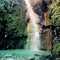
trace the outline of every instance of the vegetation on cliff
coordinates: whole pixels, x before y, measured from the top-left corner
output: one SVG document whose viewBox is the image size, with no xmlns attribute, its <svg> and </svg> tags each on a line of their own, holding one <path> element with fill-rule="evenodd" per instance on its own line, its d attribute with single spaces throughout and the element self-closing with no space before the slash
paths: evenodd
<svg viewBox="0 0 60 60">
<path fill-rule="evenodd" d="M 49 17 L 51 20 L 51 25 L 54 26 L 52 30 L 53 30 L 53 32 L 52 34 L 54 35 L 51 35 L 55 38 L 53 38 L 54 42 L 53 41 L 54 45 L 54 50 L 56 51 L 60 51 L 60 46 L 59 48 L 60 44 L 60 41 L 59 43 L 60 39 L 60 1 L 58 0 L 52 0 L 52 2 L 53 3 L 49 4 L 48 9 Z M 54 32 L 54 31 L 55 29 L 55 32 Z M 57 33 L 55 34 L 54 34 L 55 33 Z M 57 48 L 56 49 L 56 47 L 57 47 Z"/>
</svg>

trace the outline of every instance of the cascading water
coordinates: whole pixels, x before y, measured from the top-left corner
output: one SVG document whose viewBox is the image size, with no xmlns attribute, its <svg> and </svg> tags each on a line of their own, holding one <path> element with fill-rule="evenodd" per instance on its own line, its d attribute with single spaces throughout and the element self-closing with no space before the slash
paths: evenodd
<svg viewBox="0 0 60 60">
<path fill-rule="evenodd" d="M 30 22 L 28 23 L 27 30 L 28 31 L 28 39 L 27 39 L 27 44 L 26 44 L 26 47 L 27 49 L 31 49 L 31 50 L 39 50 L 40 49 L 40 45 L 42 45 L 40 44 L 40 34 L 39 34 L 40 33 L 40 28 L 39 25 L 36 23 L 40 21 L 37 14 L 34 12 L 33 7 L 32 8 L 31 1 L 30 0 L 25 0 L 25 4 L 26 4 L 28 14 L 30 18 Z M 30 29 L 30 30 L 29 29 Z M 28 30 L 29 30 L 29 31 Z"/>
</svg>

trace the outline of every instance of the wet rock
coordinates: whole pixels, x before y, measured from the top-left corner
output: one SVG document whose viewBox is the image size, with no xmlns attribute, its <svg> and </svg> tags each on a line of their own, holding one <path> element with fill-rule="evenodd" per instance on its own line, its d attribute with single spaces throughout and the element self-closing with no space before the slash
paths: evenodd
<svg viewBox="0 0 60 60">
<path fill-rule="evenodd" d="M 28 56 L 28 60 L 34 60 L 34 56 L 30 56 L 29 58 Z"/>
</svg>

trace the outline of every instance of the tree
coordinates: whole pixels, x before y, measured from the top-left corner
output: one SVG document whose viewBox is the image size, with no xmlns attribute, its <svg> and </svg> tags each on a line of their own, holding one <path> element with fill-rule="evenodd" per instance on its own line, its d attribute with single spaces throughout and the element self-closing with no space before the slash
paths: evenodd
<svg viewBox="0 0 60 60">
<path fill-rule="evenodd" d="M 13 0 L 14 1 L 10 0 L 0 0 L 0 28 L 1 26 L 0 31 L 0 36 L 1 34 L 0 39 L 0 43 L 1 41 L 0 46 L 2 46 L 1 49 L 3 49 L 8 48 L 8 47 L 10 43 L 11 42 L 13 42 L 9 40 L 13 39 L 16 43 L 17 42 L 18 45 L 18 41 L 19 40 L 20 40 L 20 36 L 21 37 L 25 35 L 25 29 L 26 25 L 24 20 L 24 16 L 21 11 L 21 9 L 18 2 L 19 1 Z M 19 39 L 18 40 L 17 40 L 18 37 Z M 14 41 L 13 44 L 14 46 Z"/>
</svg>

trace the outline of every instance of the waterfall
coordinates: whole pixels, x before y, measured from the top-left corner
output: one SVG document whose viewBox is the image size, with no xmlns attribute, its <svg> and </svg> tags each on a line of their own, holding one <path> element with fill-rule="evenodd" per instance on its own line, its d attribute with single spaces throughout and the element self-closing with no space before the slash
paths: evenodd
<svg viewBox="0 0 60 60">
<path fill-rule="evenodd" d="M 27 29 L 28 33 L 27 31 L 28 35 L 26 47 L 28 49 L 35 50 L 39 50 L 41 45 L 40 40 L 40 33 L 39 35 L 40 31 L 40 25 L 38 25 L 39 21 L 40 21 L 37 14 L 35 13 L 31 4 L 31 1 L 29 0 L 25 0 L 25 2 L 28 14 L 30 18 L 30 22 L 28 24 Z"/>
</svg>

